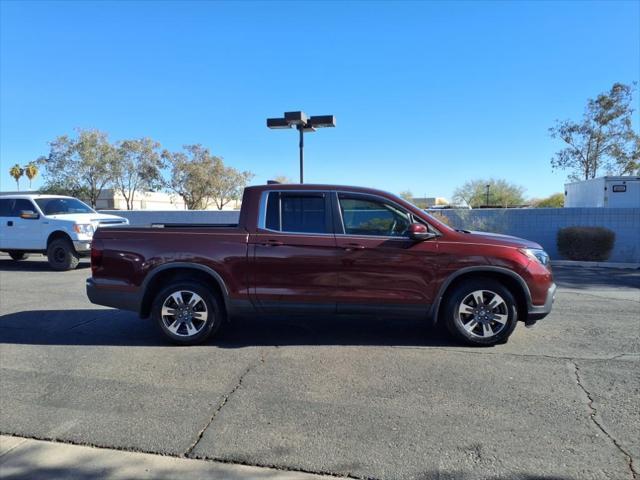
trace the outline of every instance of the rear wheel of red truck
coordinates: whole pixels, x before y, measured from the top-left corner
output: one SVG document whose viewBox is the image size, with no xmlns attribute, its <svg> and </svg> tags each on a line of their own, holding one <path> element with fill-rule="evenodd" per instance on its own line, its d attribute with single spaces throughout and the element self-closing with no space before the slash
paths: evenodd
<svg viewBox="0 0 640 480">
<path fill-rule="evenodd" d="M 222 315 L 221 300 L 204 285 L 197 282 L 185 281 L 176 281 L 165 288 L 156 295 L 152 307 L 152 317 L 166 337 L 174 343 L 182 345 L 192 345 L 201 343 L 216 332 L 222 322 Z"/>
<path fill-rule="evenodd" d="M 489 346 L 505 342 L 514 330 L 517 323 L 517 311 L 516 302 L 510 291 L 497 281 L 490 279 L 472 279 L 459 283 L 447 296 L 443 309 L 444 319 L 449 331 L 457 338 L 468 344 L 479 346 Z"/>
</svg>

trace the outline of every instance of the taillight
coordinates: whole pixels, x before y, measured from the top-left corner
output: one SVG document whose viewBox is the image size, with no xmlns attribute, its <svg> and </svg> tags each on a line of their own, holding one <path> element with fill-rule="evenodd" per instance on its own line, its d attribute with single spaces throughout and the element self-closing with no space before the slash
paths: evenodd
<svg viewBox="0 0 640 480">
<path fill-rule="evenodd" d="M 98 269 L 102 266 L 103 252 L 103 246 L 101 240 L 94 240 L 91 245 L 91 265 L 92 275 L 95 275 Z"/>
</svg>

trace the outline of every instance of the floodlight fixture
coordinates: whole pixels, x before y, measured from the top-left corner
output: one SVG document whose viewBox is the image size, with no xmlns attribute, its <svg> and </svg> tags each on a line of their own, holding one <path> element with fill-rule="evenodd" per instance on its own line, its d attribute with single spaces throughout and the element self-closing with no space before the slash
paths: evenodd
<svg viewBox="0 0 640 480">
<path fill-rule="evenodd" d="M 319 128 L 335 127 L 336 123 L 334 115 L 325 115 L 308 117 L 304 112 L 300 111 L 284 112 L 284 117 L 278 118 L 267 118 L 267 127 L 273 129 L 288 129 L 295 126 L 299 133 L 299 146 L 300 168 L 300 183 L 303 183 L 304 147 L 304 132 L 314 132 Z"/>
<path fill-rule="evenodd" d="M 267 127 L 273 129 L 289 129 L 293 126 L 287 122 L 284 118 L 268 118 L 267 121 Z"/>
<path fill-rule="evenodd" d="M 300 111 L 295 111 L 293 112 L 285 112 L 284 115 L 285 120 L 291 125 L 303 125 L 303 126 L 307 124 L 308 117 L 304 112 Z"/>
</svg>

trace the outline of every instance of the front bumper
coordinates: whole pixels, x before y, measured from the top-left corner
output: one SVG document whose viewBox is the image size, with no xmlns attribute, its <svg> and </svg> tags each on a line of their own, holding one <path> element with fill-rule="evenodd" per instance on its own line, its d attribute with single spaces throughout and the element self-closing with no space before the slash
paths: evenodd
<svg viewBox="0 0 640 480">
<path fill-rule="evenodd" d="M 526 323 L 534 322 L 538 320 L 542 319 L 547 316 L 550 312 L 555 299 L 555 296 L 557 287 L 555 283 L 553 283 L 548 290 L 546 299 L 544 305 L 530 305 L 528 311 Z"/>
<path fill-rule="evenodd" d="M 75 249 L 77 253 L 82 254 L 89 254 L 91 249 L 91 240 L 74 240 L 73 243 Z"/>
</svg>

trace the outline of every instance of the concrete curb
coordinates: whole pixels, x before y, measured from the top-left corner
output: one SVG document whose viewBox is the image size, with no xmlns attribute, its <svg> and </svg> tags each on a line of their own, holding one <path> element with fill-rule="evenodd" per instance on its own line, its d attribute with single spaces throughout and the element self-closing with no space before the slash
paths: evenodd
<svg viewBox="0 0 640 480">
<path fill-rule="evenodd" d="M 563 266 L 586 267 L 610 268 L 625 269 L 640 269 L 640 263 L 627 263 L 607 262 L 585 261 L 556 260 L 555 260 L 551 261 L 552 266 Z"/>
<path fill-rule="evenodd" d="M 192 459 L 83 446 L 4 435 L 0 435 L 0 477 L 4 478 L 38 480 L 50 480 L 63 478 L 88 480 L 93 479 L 174 479 L 179 478 L 187 480 L 204 479 L 244 480 L 249 479 L 306 480 L 336 480 L 335 476 L 316 475 L 297 471 L 279 470 L 270 468 L 249 466 L 213 461 Z"/>
</svg>

